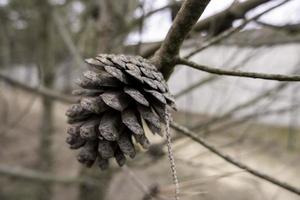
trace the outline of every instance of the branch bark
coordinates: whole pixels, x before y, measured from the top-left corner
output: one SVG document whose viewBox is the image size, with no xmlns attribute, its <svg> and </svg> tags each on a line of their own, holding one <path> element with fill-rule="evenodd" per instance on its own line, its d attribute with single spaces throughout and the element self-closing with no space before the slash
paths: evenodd
<svg viewBox="0 0 300 200">
<path fill-rule="evenodd" d="M 178 56 L 180 48 L 185 38 L 203 12 L 210 1 L 211 0 L 186 0 L 183 4 L 176 17 L 166 37 L 161 46 L 152 59 L 152 61 L 161 71 L 167 80 L 170 75 L 176 63 L 174 57 Z"/>
<path fill-rule="evenodd" d="M 183 2 L 179 1 L 180 2 L 175 1 L 177 2 L 172 2 L 169 4 L 159 8 L 153 10 L 147 13 L 145 13 L 145 15 L 138 18 L 133 19 L 130 23 L 130 24 L 126 26 L 129 27 L 125 30 L 127 30 L 127 33 L 133 29 L 134 27 L 138 26 L 141 22 L 142 21 L 145 19 L 150 17 L 153 16 L 153 15 L 166 10 L 169 9 L 170 9 L 174 6 L 180 5 Z"/>
<path fill-rule="evenodd" d="M 240 19 L 244 17 L 246 13 L 255 8 L 265 3 L 271 1 L 269 0 L 248 0 L 248 1 L 236 3 L 231 6 L 228 8 L 212 16 L 198 22 L 194 27 L 192 31 L 195 32 L 199 32 L 210 29 L 209 28 L 209 24 L 210 25 L 212 21 L 216 21 L 218 19 L 225 18 L 230 18 L 230 23 L 232 24 L 236 19 Z M 148 49 L 144 51 L 141 55 L 146 58 L 149 57 L 155 53 L 159 48 L 161 44 L 162 43 L 157 43 L 159 44 L 155 45 Z M 223 28 L 223 31 L 228 30 Z M 236 13 L 234 14 L 229 14 L 231 13 Z M 226 28 L 230 28 L 230 25 L 229 27 Z"/>
<path fill-rule="evenodd" d="M 52 100 L 59 100 L 60 102 L 68 104 L 77 102 L 75 101 L 77 100 L 73 97 L 61 94 L 51 89 L 50 89 L 43 87 L 38 87 L 36 88 L 28 86 L 22 83 L 0 73 L 0 80 L 2 80 L 12 86 L 20 89 L 33 94 L 35 95 L 39 95 L 43 97 L 46 97 Z"/>
<path fill-rule="evenodd" d="M 212 25 L 214 24 L 213 36 L 214 35 L 215 36 L 231 27 L 232 23 L 236 20 L 244 18 L 245 14 L 249 11 L 261 5 L 270 1 L 271 0 L 249 0 L 239 3 L 234 3 L 228 8 L 210 17 L 206 18 L 195 25 L 194 29 L 192 29 L 196 32 L 197 32 L 205 30 L 209 30 Z"/>
<path fill-rule="evenodd" d="M 292 34 L 300 32 L 300 23 L 292 24 L 278 25 L 276 25 L 269 23 L 257 20 L 255 22 L 259 25 L 267 27 L 273 29 L 277 30 L 281 30 L 289 33 Z"/>
<path fill-rule="evenodd" d="M 236 160 L 230 156 L 222 152 L 207 142 L 203 139 L 197 136 L 197 134 L 180 125 L 175 122 L 171 122 L 171 127 L 178 131 L 187 136 L 207 149 L 213 153 L 221 158 L 237 167 L 246 171 L 255 176 L 267 181 L 271 183 L 287 190 L 295 194 L 300 195 L 300 188 L 297 188 L 287 183 L 281 181 L 273 177 L 256 170 Z"/>
<path fill-rule="evenodd" d="M 73 57 L 74 60 L 78 68 L 85 65 L 82 58 L 69 32 L 64 24 L 64 18 L 57 12 L 59 11 L 53 11 L 53 18 L 54 22 L 57 27 L 58 32 L 63 40 L 63 41 Z"/>
<path fill-rule="evenodd" d="M 232 116 L 240 111 L 255 105 L 260 102 L 264 99 L 271 97 L 279 93 L 286 88 L 289 84 L 286 82 L 281 82 L 281 83 L 277 85 L 277 86 L 258 95 L 253 97 L 242 103 L 241 103 L 230 109 L 224 113 L 210 119 L 206 121 L 199 123 L 192 127 L 191 126 L 191 130 L 199 130 L 199 128 L 207 128 L 216 124 L 216 123 L 225 121 L 230 119 Z"/>
<path fill-rule="evenodd" d="M 52 183 L 69 184 L 79 184 L 83 183 L 91 185 L 99 185 L 99 182 L 92 180 L 84 178 L 79 177 L 75 177 L 57 176 L 52 174 L 41 172 L 34 170 L 17 167 L 12 166 L 0 165 L 0 175 L 3 176 L 7 177 L 24 179 L 26 180 L 40 182 Z"/>
<path fill-rule="evenodd" d="M 246 72 L 235 70 L 225 70 L 217 68 L 210 67 L 198 64 L 192 61 L 186 60 L 188 59 L 178 58 L 177 60 L 177 64 L 181 64 L 186 65 L 199 70 L 214 74 L 232 76 L 239 77 L 243 77 L 259 79 L 271 80 L 280 81 L 289 81 L 291 82 L 300 81 L 300 75 L 290 75 L 274 74 L 270 74 L 251 72 Z"/>
<path fill-rule="evenodd" d="M 249 23 L 253 21 L 254 21 L 262 16 L 267 13 L 285 4 L 291 0 L 286 0 L 276 5 L 271 7 L 260 13 L 248 19 L 245 19 L 241 24 L 236 27 L 232 28 L 227 29 L 229 30 L 224 31 L 216 36 L 211 38 L 205 42 L 198 48 L 194 50 L 186 56 L 185 57 L 185 58 L 189 58 L 196 54 L 197 53 L 204 50 L 205 49 L 224 40 L 237 32 L 241 30 Z"/>
</svg>

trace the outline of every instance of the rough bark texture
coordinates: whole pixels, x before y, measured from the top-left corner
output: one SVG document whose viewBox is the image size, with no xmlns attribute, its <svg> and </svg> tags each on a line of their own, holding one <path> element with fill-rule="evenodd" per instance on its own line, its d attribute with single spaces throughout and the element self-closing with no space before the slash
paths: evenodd
<svg viewBox="0 0 300 200">
<path fill-rule="evenodd" d="M 212 16 L 198 22 L 197 22 L 192 31 L 195 32 L 210 31 L 212 35 L 216 35 L 227 29 L 226 28 L 230 28 L 233 21 L 237 19 L 241 19 L 247 12 L 271 0 L 247 0 L 249 1 L 235 3 L 227 9 L 224 10 Z M 147 49 L 143 52 L 140 54 L 144 57 L 151 57 L 159 48 L 161 44 L 162 43 L 159 43 Z M 212 23 L 215 22 L 220 21 L 220 19 L 222 23 Z M 219 24 L 222 27 L 218 27 Z M 216 30 L 212 32 L 212 29 Z"/>
<path fill-rule="evenodd" d="M 229 8 L 217 14 L 207 18 L 196 24 L 193 30 L 197 32 L 205 30 L 209 32 L 210 35 L 215 36 L 226 30 L 231 27 L 233 22 L 236 20 L 244 18 L 245 14 L 250 10 L 253 9 L 262 4 L 271 1 L 269 0 L 249 0 L 242 3 L 236 3 L 232 4 Z"/>
<path fill-rule="evenodd" d="M 155 54 L 152 60 L 154 64 L 158 67 L 165 77 L 167 79 L 168 79 L 173 70 L 175 64 L 174 57 L 178 56 L 180 48 L 185 38 L 188 34 L 203 12 L 210 1 L 211 0 L 186 0 L 183 4 L 176 17 L 166 37 L 159 50 Z"/>
</svg>

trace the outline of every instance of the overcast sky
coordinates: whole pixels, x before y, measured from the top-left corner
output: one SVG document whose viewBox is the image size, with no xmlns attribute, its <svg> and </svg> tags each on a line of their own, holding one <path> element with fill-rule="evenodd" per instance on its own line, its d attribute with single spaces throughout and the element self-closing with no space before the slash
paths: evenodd
<svg viewBox="0 0 300 200">
<path fill-rule="evenodd" d="M 168 11 L 164 11 L 149 18 L 144 28 L 142 37 L 142 41 L 145 42 L 159 41 L 163 39 L 167 32 L 171 24 L 170 19 L 170 15 Z M 271 12 L 262 17 L 261 19 L 270 23 L 278 24 L 293 23 L 300 22 L 300 0 L 290 0 L 292 1 Z M 202 19 L 207 17 L 230 6 L 233 0 L 212 0 L 203 14 L 200 19 Z M 146 0 L 149 4 L 153 4 L 151 8 L 148 4 L 145 9 L 153 9 L 161 7 L 167 5 L 169 1 L 167 0 Z M 128 43 L 134 43 L 140 39 L 139 34 L 135 33 L 129 37 Z M 267 6 L 261 6 L 254 11 L 256 12 L 249 13 L 250 16 L 267 8 Z M 283 0 L 274 0 L 268 4 L 268 7 L 282 1 Z"/>
</svg>

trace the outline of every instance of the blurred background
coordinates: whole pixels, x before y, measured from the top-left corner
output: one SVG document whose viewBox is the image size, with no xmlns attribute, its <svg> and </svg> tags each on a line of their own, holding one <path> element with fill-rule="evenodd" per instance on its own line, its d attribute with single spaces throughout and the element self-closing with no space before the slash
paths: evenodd
<svg viewBox="0 0 300 200">
<path fill-rule="evenodd" d="M 173 191 L 169 164 L 163 139 L 159 137 L 150 138 L 154 141 L 149 151 L 142 152 L 122 170 L 116 166 L 106 172 L 95 169 L 85 169 L 76 160 L 76 152 L 70 150 L 65 143 L 67 124 L 65 114 L 72 89 L 76 88 L 74 81 L 86 67 L 83 60 L 101 53 L 119 53 L 144 55 L 154 45 L 163 40 L 182 2 L 173 0 L 0 0 L 0 200 L 90 200 L 111 199 L 120 200 L 151 199 L 145 190 L 151 192 L 158 199 L 171 199 Z M 175 120 L 190 128 L 225 152 L 259 170 L 300 188 L 299 98 L 300 86 L 297 82 L 282 82 L 218 76 L 212 75 L 183 66 L 178 66 L 167 83 L 175 97 L 180 111 L 173 114 Z M 208 66 L 266 73 L 297 74 L 300 69 L 300 0 L 292 0 L 247 24 L 242 30 L 216 45 L 210 47 L 191 57 L 195 61 Z M 240 200 L 277 199 L 296 200 L 300 197 L 252 176 L 232 166 L 209 152 L 198 144 L 174 132 L 173 146 L 181 188 L 182 199 L 227 199 Z M 208 29 L 193 33 L 185 42 L 181 50 L 181 55 L 187 55 L 210 38 L 217 35 L 213 21 Z M 224 1 L 212 0 L 200 20 L 208 18 L 233 6 L 247 1 L 230 0 Z M 273 0 L 265 1 L 244 14 L 244 18 L 249 18 L 283 1 Z M 230 26 L 235 27 L 242 23 L 243 17 L 233 21 Z"/>
</svg>

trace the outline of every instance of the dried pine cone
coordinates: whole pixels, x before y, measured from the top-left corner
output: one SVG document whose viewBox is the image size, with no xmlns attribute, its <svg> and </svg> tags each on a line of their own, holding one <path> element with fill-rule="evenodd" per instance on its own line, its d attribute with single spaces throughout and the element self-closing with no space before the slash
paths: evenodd
<svg viewBox="0 0 300 200">
<path fill-rule="evenodd" d="M 154 134 L 161 134 L 162 125 L 165 121 L 166 109 L 175 107 L 174 100 L 169 93 L 168 87 L 161 73 L 157 71 L 156 67 L 151 64 L 144 58 L 135 56 L 115 55 L 102 54 L 94 58 L 86 60 L 91 69 L 85 72 L 82 78 L 76 83 L 82 88 L 74 91 L 73 94 L 81 97 L 80 102 L 71 106 L 67 111 L 68 121 L 71 125 L 68 130 L 69 137 L 65 140 L 70 146 L 71 149 L 80 149 L 77 159 L 88 167 L 92 166 L 96 160 L 100 169 L 106 169 L 109 164 L 109 159 L 113 157 L 120 166 L 124 165 L 127 156 L 134 158 L 136 154 L 136 150 L 133 141 L 133 139 L 145 149 L 149 147 L 150 143 L 146 136 L 145 131 L 150 131 Z"/>
</svg>

